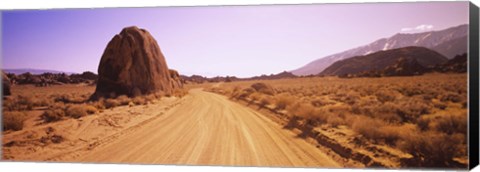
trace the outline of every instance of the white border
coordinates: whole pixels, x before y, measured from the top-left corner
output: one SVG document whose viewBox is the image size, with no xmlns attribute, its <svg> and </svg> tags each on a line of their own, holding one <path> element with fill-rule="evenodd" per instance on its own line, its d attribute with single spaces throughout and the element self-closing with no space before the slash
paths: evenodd
<svg viewBox="0 0 480 172">
<path fill-rule="evenodd" d="M 343 0 L 227 0 L 172 0 L 165 0 L 161 1 L 147 0 L 55 0 L 0 0 L 0 10 L 23 9 L 42 9 L 75 8 L 92 8 L 115 7 L 145 7 L 168 6 L 194 6 L 217 5 L 248 5 L 271 4 L 300 4 L 323 3 L 357 3 L 380 2 L 425 2 L 426 0 Z M 242 172 L 246 171 L 251 172 L 282 172 L 293 171 L 298 172 L 323 171 L 353 171 L 351 169 L 296 168 L 277 168 L 255 167 L 229 167 L 207 166 L 185 166 L 163 165 L 131 165 L 109 164 L 90 164 L 68 163 L 43 163 L 9 162 L 0 162 L 0 171 L 11 171 L 20 172 L 24 171 L 47 172 L 67 172 L 93 171 L 113 171 L 117 172 L 138 171 L 188 171 L 237 172 Z M 406 170 L 386 170 L 364 169 L 355 169 L 354 171 L 364 172 L 375 171 L 408 171 Z M 480 5 L 480 0 L 471 0 L 476 6 Z M 480 168 L 476 167 L 473 171 L 479 172 Z M 425 170 L 407 170 L 410 171 L 421 171 L 425 172 Z M 434 0 L 437 1 L 449 1 L 447 0 Z"/>
<path fill-rule="evenodd" d="M 64 8 L 90 8 L 113 7 L 145 7 L 168 6 L 194 6 L 217 5 L 248 5 L 271 4 L 297 4 L 326 3 L 355 3 L 378 2 L 414 2 L 427 1 L 425 0 L 227 0 L 164 0 L 160 1 L 150 0 L 62 0 L 0 0 L 0 9 L 41 9 Z M 448 0 L 432 0 L 435 1 L 450 1 Z M 472 0 L 476 2 L 480 0 Z M 460 1 L 462 0 L 455 0 Z"/>
</svg>

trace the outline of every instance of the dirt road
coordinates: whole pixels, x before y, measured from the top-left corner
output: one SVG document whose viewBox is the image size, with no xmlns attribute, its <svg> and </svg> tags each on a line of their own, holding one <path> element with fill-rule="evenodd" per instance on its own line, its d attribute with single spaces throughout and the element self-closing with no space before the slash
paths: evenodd
<svg viewBox="0 0 480 172">
<path fill-rule="evenodd" d="M 136 131 L 121 137 L 112 142 L 92 150 L 86 155 L 75 158 L 75 161 L 90 162 L 123 163 L 158 164 L 220 165 L 251 166 L 279 166 L 340 167 L 338 163 L 334 161 L 314 146 L 297 137 L 294 133 L 285 129 L 249 108 L 233 102 L 223 96 L 195 89 L 190 91 L 183 103 L 170 110 L 165 114 Z"/>
</svg>

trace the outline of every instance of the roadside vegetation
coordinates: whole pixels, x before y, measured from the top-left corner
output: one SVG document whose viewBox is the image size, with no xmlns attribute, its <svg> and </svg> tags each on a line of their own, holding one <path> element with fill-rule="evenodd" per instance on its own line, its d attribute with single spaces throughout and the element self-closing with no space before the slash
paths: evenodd
<svg viewBox="0 0 480 172">
<path fill-rule="evenodd" d="M 16 131 L 22 129 L 24 121 L 30 118 L 30 112 L 35 111 L 42 111 L 39 119 L 46 123 L 55 122 L 70 118 L 77 119 L 90 115 L 98 113 L 108 109 L 112 109 L 119 106 L 128 106 L 145 105 L 156 102 L 163 97 L 170 97 L 172 96 L 181 97 L 188 93 L 185 89 L 176 89 L 173 94 L 158 93 L 134 97 L 129 97 L 121 95 L 114 98 L 102 99 L 95 101 L 88 100 L 94 91 L 95 86 L 79 85 L 66 85 L 46 87 L 36 87 L 32 85 L 18 85 L 13 87 L 13 95 L 5 97 L 3 101 L 3 131 L 11 130 Z"/>
<path fill-rule="evenodd" d="M 307 133 L 319 127 L 336 128 L 343 126 L 348 128 L 373 143 L 387 145 L 405 152 L 413 156 L 408 162 L 407 166 L 441 167 L 452 167 L 455 159 L 467 157 L 467 79 L 465 74 L 430 74 L 422 76 L 410 77 L 364 78 L 345 79 L 333 77 L 320 77 L 293 79 L 253 81 L 246 81 L 225 83 L 220 87 L 211 88 L 210 91 L 223 94 L 236 101 L 246 101 L 288 116 L 287 128 L 300 128 L 303 133 Z"/>
</svg>

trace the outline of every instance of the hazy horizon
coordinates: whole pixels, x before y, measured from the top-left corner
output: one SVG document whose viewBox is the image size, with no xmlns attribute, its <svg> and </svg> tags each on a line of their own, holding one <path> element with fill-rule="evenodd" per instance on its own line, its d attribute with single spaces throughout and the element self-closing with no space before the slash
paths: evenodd
<svg viewBox="0 0 480 172">
<path fill-rule="evenodd" d="M 227 76 L 248 77 L 293 70 L 319 58 L 370 43 L 381 38 L 390 37 L 397 33 L 414 33 L 444 29 L 468 23 L 468 2 L 418 2 L 416 3 L 385 3 L 339 4 L 289 5 L 185 7 L 129 8 L 47 10 L 26 10 L 2 11 L 2 69 L 11 69 L 26 68 L 54 70 L 80 73 L 84 71 L 97 72 L 98 63 L 108 42 L 125 27 L 134 25 L 149 31 L 157 41 L 169 67 L 189 76 L 193 74 L 211 77 L 218 76 Z"/>
</svg>

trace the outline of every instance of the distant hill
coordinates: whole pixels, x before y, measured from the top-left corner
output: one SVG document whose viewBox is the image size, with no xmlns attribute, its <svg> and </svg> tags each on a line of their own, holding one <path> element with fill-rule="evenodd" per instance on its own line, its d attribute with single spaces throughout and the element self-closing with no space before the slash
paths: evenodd
<svg viewBox="0 0 480 172">
<path fill-rule="evenodd" d="M 333 64 L 320 73 L 320 75 L 334 75 L 338 76 L 353 75 L 357 75 L 365 73 L 388 71 L 392 71 L 387 68 L 397 68 L 399 69 L 407 67 L 413 70 L 421 69 L 421 67 L 428 68 L 444 63 L 448 61 L 446 57 L 432 50 L 422 47 L 404 47 L 406 48 L 401 48 L 383 51 L 378 52 L 362 56 L 357 56 L 343 60 L 338 61 Z M 403 72 L 398 74 L 392 73 L 388 75 L 401 75 L 410 73 L 414 73 L 417 71 L 400 71 Z"/>
<path fill-rule="evenodd" d="M 435 71 L 440 72 L 446 72 L 459 73 L 463 73 L 467 72 L 468 66 L 467 59 L 467 55 L 466 53 L 464 54 L 455 56 L 453 59 L 451 59 L 445 63 L 437 65 L 434 68 Z"/>
<path fill-rule="evenodd" d="M 199 75 L 194 75 L 188 76 L 184 75 L 180 75 L 180 78 L 187 83 L 197 83 L 214 82 L 228 82 L 240 80 L 240 79 L 234 76 L 225 76 L 227 77 L 220 76 L 212 77 L 210 78 Z"/>
<path fill-rule="evenodd" d="M 57 74 L 64 73 L 69 75 L 72 74 L 76 74 L 73 72 L 69 72 L 53 70 L 43 69 L 33 69 L 25 68 L 22 68 L 18 69 L 4 69 L 2 70 L 6 73 L 12 73 L 16 75 L 18 75 L 29 72 L 30 73 L 36 75 L 42 74 L 44 73 L 48 73 Z"/>
<path fill-rule="evenodd" d="M 277 74 L 263 75 L 246 78 L 238 78 L 234 76 L 225 76 L 227 77 L 220 76 L 212 77 L 210 78 L 199 75 L 193 75 L 189 76 L 181 75 L 180 76 L 184 81 L 192 83 L 216 82 L 229 82 L 233 81 L 250 80 L 268 80 L 275 79 L 294 78 L 298 76 L 292 74 L 292 73 L 285 71 Z"/>
<path fill-rule="evenodd" d="M 436 51 L 450 59 L 456 55 L 466 53 L 467 51 L 467 43 L 468 25 L 466 24 L 443 30 L 409 34 L 405 33 L 399 33 L 387 38 L 383 38 L 366 45 L 351 49 L 346 51 L 320 58 L 309 63 L 304 66 L 290 72 L 296 75 L 314 75 L 318 74 L 337 61 L 357 56 L 361 56 L 373 53 L 378 51 L 382 51 L 411 46 L 416 46 L 429 48 Z"/>
<path fill-rule="evenodd" d="M 247 80 L 264 80 L 279 79 L 290 78 L 294 78 L 298 76 L 292 74 L 292 73 L 285 71 L 277 74 L 265 75 L 257 76 L 249 78 L 244 79 Z"/>
</svg>

